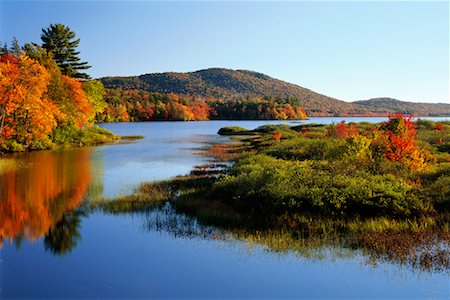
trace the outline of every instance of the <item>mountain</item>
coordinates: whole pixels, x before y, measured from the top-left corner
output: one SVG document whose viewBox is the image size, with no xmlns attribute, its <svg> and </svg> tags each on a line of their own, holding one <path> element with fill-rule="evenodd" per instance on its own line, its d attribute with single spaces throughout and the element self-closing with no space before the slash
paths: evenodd
<svg viewBox="0 0 450 300">
<path fill-rule="evenodd" d="M 421 103 L 401 101 L 396 99 L 390 98 L 373 98 L 373 99 L 357 101 L 352 102 L 352 103 L 366 108 L 381 114 L 387 114 L 395 112 L 401 112 L 405 114 L 411 114 L 417 116 L 444 116 L 442 115 L 450 116 L 450 104 L 438 103 Z"/>
<path fill-rule="evenodd" d="M 396 112 L 389 106 L 378 105 L 378 99 L 374 99 L 350 103 L 320 94 L 303 87 L 276 79 L 264 74 L 246 70 L 235 70 L 219 68 L 212 68 L 193 72 L 181 73 L 172 72 L 162 73 L 154 73 L 137 76 L 121 77 L 105 77 L 100 79 L 106 88 L 121 88 L 125 90 L 142 90 L 150 92 L 170 93 L 208 98 L 216 98 L 227 99 L 247 97 L 277 97 L 281 98 L 292 97 L 298 99 L 299 105 L 305 109 L 310 116 L 378 115 Z M 428 106 L 421 105 L 415 110 L 422 115 L 428 115 L 426 110 Z M 450 115 L 450 105 L 443 104 L 443 110 Z M 408 103 L 407 107 L 414 107 L 414 104 Z"/>
</svg>

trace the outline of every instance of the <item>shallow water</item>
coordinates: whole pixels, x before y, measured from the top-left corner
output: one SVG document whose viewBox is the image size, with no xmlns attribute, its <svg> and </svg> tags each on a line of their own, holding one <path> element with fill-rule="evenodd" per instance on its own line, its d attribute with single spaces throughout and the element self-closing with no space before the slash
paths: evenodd
<svg viewBox="0 0 450 300">
<path fill-rule="evenodd" d="M 84 214 L 76 210 L 83 202 L 96 197 L 109 197 L 128 193 L 142 181 L 164 179 L 189 172 L 192 166 L 205 163 L 207 158 L 194 154 L 211 143 L 228 141 L 227 137 L 220 137 L 215 133 L 223 126 L 235 125 L 250 129 L 269 123 L 299 124 L 298 122 L 256 121 L 210 121 L 206 122 L 169 122 L 101 124 L 119 135 L 144 135 L 145 139 L 110 145 L 61 151 L 46 151 L 6 156 L 13 166 L 0 174 L 0 232 L 4 244 L 1 250 L 0 273 L 0 298 L 132 298 L 407 298 L 449 299 L 450 293 L 448 274 L 414 270 L 407 266 L 382 262 L 369 265 L 366 256 L 344 249 L 323 249 L 327 254 L 323 258 L 302 256 L 294 253 L 273 253 L 260 246 L 250 246 L 243 241 L 214 239 L 209 236 L 211 228 L 197 227 L 198 231 L 187 235 L 183 230 L 173 231 L 154 223 L 156 213 L 113 216 L 100 213 Z M 313 118 L 302 122 L 331 123 L 343 120 L 379 122 L 383 118 Z M 196 221 L 186 217 L 188 223 Z M 75 209 L 76 213 L 65 214 Z"/>
</svg>

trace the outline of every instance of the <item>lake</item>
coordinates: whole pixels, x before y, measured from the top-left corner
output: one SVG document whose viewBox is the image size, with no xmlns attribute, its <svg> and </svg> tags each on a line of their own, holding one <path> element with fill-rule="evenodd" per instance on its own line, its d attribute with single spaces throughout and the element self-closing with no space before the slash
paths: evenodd
<svg viewBox="0 0 450 300">
<path fill-rule="evenodd" d="M 385 118 L 313 118 L 305 121 L 216 121 L 192 122 L 115 123 L 99 125 L 120 135 L 144 135 L 144 139 L 94 147 L 59 151 L 45 151 L 7 155 L 2 158 L 6 167 L 0 175 L 0 235 L 2 243 L 0 263 L 0 299 L 19 298 L 407 298 L 448 299 L 450 295 L 449 273 L 419 270 L 403 264 L 383 261 L 373 262 L 364 254 L 352 249 L 325 247 L 313 256 L 292 251 L 274 253 L 263 246 L 235 238 L 227 239 L 217 238 L 217 229 L 199 224 L 194 218 L 178 214 L 170 207 L 148 212 L 114 215 L 96 212 L 88 213 L 78 209 L 87 201 L 101 197 L 113 197 L 130 193 L 140 182 L 165 179 L 175 176 L 189 173 L 193 166 L 205 164 L 209 158 L 195 154 L 212 144 L 230 142 L 229 138 L 215 134 L 221 127 L 235 125 L 250 129 L 266 124 L 333 123 L 341 120 L 379 122 Z"/>
</svg>

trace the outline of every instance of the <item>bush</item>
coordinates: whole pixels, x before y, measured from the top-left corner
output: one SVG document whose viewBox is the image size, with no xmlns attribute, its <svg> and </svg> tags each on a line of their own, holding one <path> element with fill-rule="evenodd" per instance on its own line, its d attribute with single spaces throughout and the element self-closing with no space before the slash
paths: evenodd
<svg viewBox="0 0 450 300">
<path fill-rule="evenodd" d="M 17 142 L 14 140 L 6 140 L 1 142 L 0 143 L 0 152 L 21 152 L 26 151 L 26 145 L 21 144 Z"/>
<path fill-rule="evenodd" d="M 428 189 L 430 198 L 431 197 L 439 210 L 443 210 L 450 211 L 450 175 L 443 175 L 430 185 Z"/>
<path fill-rule="evenodd" d="M 245 135 L 249 134 L 249 131 L 244 128 L 237 126 L 229 126 L 221 128 L 220 129 L 218 132 L 219 135 Z"/>
<path fill-rule="evenodd" d="M 54 143 L 48 138 L 45 139 L 37 141 L 32 141 L 34 142 L 30 145 L 29 149 L 34 150 L 39 150 L 54 149 L 57 147 L 55 143 Z"/>
<path fill-rule="evenodd" d="M 403 180 L 391 175 L 374 175 L 363 172 L 357 173 L 352 176 L 331 172 L 319 164 L 314 164 L 310 162 L 295 162 L 283 160 L 260 154 L 240 160 L 236 164 L 232 169 L 230 175 L 222 177 L 214 186 L 215 194 L 222 195 L 227 199 L 232 199 L 234 203 L 241 207 L 250 208 L 285 210 L 309 210 L 331 215 L 345 213 L 371 215 L 383 214 L 388 215 L 405 216 L 427 212 L 428 207 L 420 202 L 416 196 L 411 193 L 412 187 Z"/>
</svg>

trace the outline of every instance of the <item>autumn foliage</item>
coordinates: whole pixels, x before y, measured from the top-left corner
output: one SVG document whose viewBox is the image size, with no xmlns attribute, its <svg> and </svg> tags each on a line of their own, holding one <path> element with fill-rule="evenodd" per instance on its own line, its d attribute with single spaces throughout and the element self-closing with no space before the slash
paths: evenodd
<svg viewBox="0 0 450 300">
<path fill-rule="evenodd" d="M 348 125 L 344 122 L 346 121 L 341 121 L 341 122 L 335 125 L 334 124 L 330 126 L 328 132 L 328 136 L 336 137 L 341 138 L 347 138 L 349 137 L 358 135 L 358 130 L 355 124 L 352 123 Z"/>
<path fill-rule="evenodd" d="M 13 139 L 21 143 L 28 145 L 33 141 L 45 138 L 57 124 L 56 119 L 61 116 L 61 112 L 55 103 L 48 98 L 47 92 L 50 76 L 47 70 L 37 62 L 24 55 L 17 57 L 10 54 L 1 55 L 0 62 L 0 109 L 2 116 L 0 121 L 2 122 L 1 133 L 1 137 L 8 139 Z"/>
<path fill-rule="evenodd" d="M 249 98 L 243 99 L 234 99 L 226 100 L 209 98 L 191 97 L 185 95 L 154 93 L 138 90 L 107 89 L 105 97 L 107 108 L 101 113 L 97 115 L 97 121 L 104 122 L 169 120 L 188 121 L 194 121 L 224 119 L 303 119 L 307 118 L 305 111 L 297 105 L 281 101 L 280 103 L 270 99 Z"/>
<path fill-rule="evenodd" d="M 411 115 L 404 115 L 399 113 L 389 115 L 388 120 L 380 125 L 371 127 L 367 132 L 360 133 L 356 125 L 351 123 L 347 125 L 344 121 L 330 126 L 327 130 L 327 137 L 331 138 L 346 139 L 347 149 L 351 149 L 351 152 L 358 156 L 373 159 L 383 159 L 389 161 L 401 163 L 411 169 L 420 169 L 424 167 L 427 161 L 428 152 L 417 145 L 417 132 Z M 376 164 L 376 160 L 371 163 Z"/>
<path fill-rule="evenodd" d="M 43 52 L 39 57 L 42 64 L 37 60 L 31 58 L 24 53 L 18 56 L 9 53 L 1 54 L 0 59 L 0 149 L 16 151 L 34 147 L 45 140 L 49 140 L 53 130 L 58 126 L 65 125 L 82 128 L 90 125 L 93 119 L 93 113 L 92 104 L 87 93 L 83 89 L 83 83 L 73 78 L 63 75 L 51 58 Z"/>
<path fill-rule="evenodd" d="M 276 141 L 279 142 L 281 140 L 282 132 L 275 131 L 275 133 L 274 131 L 271 139 Z"/>
<path fill-rule="evenodd" d="M 413 169 L 420 169 L 425 165 L 426 161 L 427 151 L 420 149 L 417 143 L 417 137 L 416 128 L 412 120 L 412 115 L 404 115 L 400 113 L 397 114 L 389 115 L 389 120 L 381 125 L 382 134 L 379 139 L 383 145 L 385 150 L 385 158 L 392 161 L 398 161 Z"/>
</svg>

